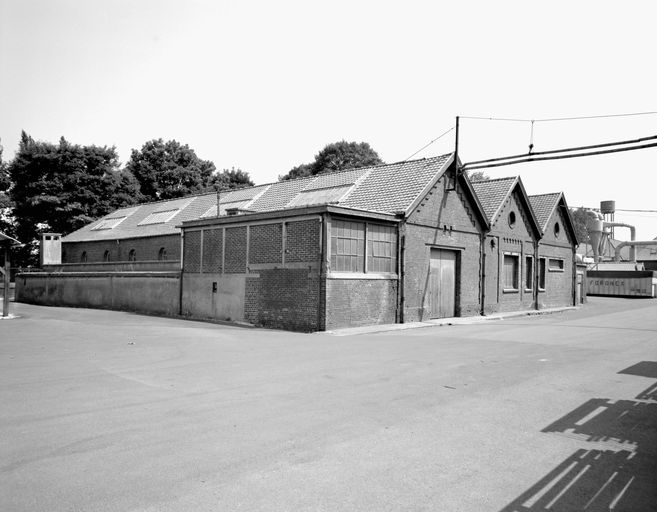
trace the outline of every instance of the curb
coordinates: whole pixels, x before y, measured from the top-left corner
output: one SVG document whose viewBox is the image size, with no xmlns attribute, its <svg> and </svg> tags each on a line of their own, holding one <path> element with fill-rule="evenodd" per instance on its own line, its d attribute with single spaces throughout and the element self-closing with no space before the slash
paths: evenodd
<svg viewBox="0 0 657 512">
<path fill-rule="evenodd" d="M 486 316 L 462 317 L 457 317 L 399 324 L 384 324 L 368 326 L 338 329 L 327 331 L 319 331 L 318 334 L 328 334 L 334 336 L 343 336 L 369 334 L 383 332 L 397 331 L 420 328 L 449 326 L 478 324 L 489 321 L 526 316 L 535 316 L 551 314 L 580 309 L 574 306 L 567 306 L 569 307 L 551 308 L 539 310 L 519 311 L 503 313 L 497 313 Z"/>
</svg>

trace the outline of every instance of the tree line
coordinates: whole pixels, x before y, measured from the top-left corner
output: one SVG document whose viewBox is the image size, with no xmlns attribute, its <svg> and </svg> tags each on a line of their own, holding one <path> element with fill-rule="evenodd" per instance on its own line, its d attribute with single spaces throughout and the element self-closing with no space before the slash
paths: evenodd
<svg viewBox="0 0 657 512">
<path fill-rule="evenodd" d="M 131 157 L 125 166 L 121 168 L 115 147 L 73 144 L 63 137 L 56 143 L 38 141 L 23 131 L 15 157 L 10 162 L 4 161 L 0 147 L 0 231 L 19 240 L 25 245 L 18 249 L 14 258 L 17 266 L 37 265 L 38 261 L 38 246 L 40 234 L 46 232 L 57 232 L 65 235 L 119 208 L 145 202 L 175 198 L 218 188 L 225 189 L 254 185 L 248 173 L 234 168 L 217 171 L 212 161 L 200 159 L 188 145 L 172 140 L 155 139 L 145 143 L 140 150 L 132 150 Z"/>
<path fill-rule="evenodd" d="M 0 145 L 0 231 L 24 243 L 14 256 L 16 266 L 36 266 L 38 262 L 38 250 L 40 234 L 52 231 L 66 235 L 119 208 L 150 201 L 171 199 L 212 190 L 225 190 L 255 185 L 246 171 L 234 168 L 217 171 L 213 162 L 199 158 L 193 149 L 174 140 L 155 139 L 147 142 L 139 150 L 133 149 L 129 161 L 121 168 L 115 147 L 73 144 L 63 137 L 56 143 L 37 141 L 23 130 L 15 157 L 10 162 L 4 161 Z M 353 168 L 383 163 L 376 152 L 366 143 L 340 141 L 326 146 L 316 155 L 313 162 L 299 165 L 278 178 L 284 180 Z"/>
</svg>

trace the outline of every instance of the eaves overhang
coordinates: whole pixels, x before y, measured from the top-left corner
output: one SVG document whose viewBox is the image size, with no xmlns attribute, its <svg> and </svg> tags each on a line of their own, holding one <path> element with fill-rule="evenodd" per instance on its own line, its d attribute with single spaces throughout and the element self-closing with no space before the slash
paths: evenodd
<svg viewBox="0 0 657 512">
<path fill-rule="evenodd" d="M 322 205 L 308 206 L 263 212 L 253 212 L 217 217 L 211 217 L 193 220 L 184 222 L 176 227 L 182 229 L 199 227 L 264 221 L 275 219 L 286 219 L 305 216 L 326 214 L 330 214 L 371 219 L 399 223 L 401 219 L 394 215 L 385 213 L 324 204 Z"/>
</svg>

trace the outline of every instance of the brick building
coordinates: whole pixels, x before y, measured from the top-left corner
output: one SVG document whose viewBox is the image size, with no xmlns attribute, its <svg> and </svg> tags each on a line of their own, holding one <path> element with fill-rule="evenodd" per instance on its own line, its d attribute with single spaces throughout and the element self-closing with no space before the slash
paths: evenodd
<svg viewBox="0 0 657 512">
<path fill-rule="evenodd" d="M 575 289 L 574 280 L 576 280 L 575 255 L 577 240 L 572 218 L 563 193 L 555 193 L 529 196 L 530 202 L 540 225 L 543 233 L 538 245 L 538 258 L 536 262 L 537 279 L 536 280 L 538 308 L 558 306 L 569 303 L 572 299 Z"/>
<path fill-rule="evenodd" d="M 556 292 L 556 287 L 567 286 L 566 280 L 546 282 L 545 300 L 537 300 L 536 254 L 556 258 L 554 249 L 573 251 L 574 237 L 566 236 L 541 248 L 542 229 L 519 177 L 471 183 L 463 173 L 457 172 L 453 154 L 437 157 L 349 170 L 222 193 L 217 217 L 217 194 L 208 194 L 121 209 L 63 238 L 63 270 L 98 265 L 94 270 L 121 268 L 122 286 L 129 286 L 130 276 L 125 270 L 157 270 L 157 261 L 174 262 L 178 271 L 177 313 L 194 318 L 239 321 L 270 327 L 306 331 L 383 323 L 407 322 L 446 317 L 475 315 L 507 310 L 531 309 L 544 305 L 569 305 L 566 289 Z M 569 231 L 572 227 L 557 209 L 549 212 Z M 134 309 L 140 292 L 147 297 L 147 288 L 129 293 Z M 117 293 L 116 281 L 107 285 L 107 293 Z M 167 301 L 158 311 L 170 311 L 172 306 Z M 561 273 L 566 274 L 572 262 L 572 255 Z M 116 304 L 109 299 L 94 299 L 98 303 Z"/>
<path fill-rule="evenodd" d="M 533 309 L 535 305 L 534 267 L 538 241 L 542 233 L 520 178 L 513 177 L 473 182 L 473 187 L 486 213 L 490 228 L 485 237 L 482 255 L 484 261 L 483 292 L 482 309 L 485 314 L 501 311 L 513 311 Z"/>
</svg>

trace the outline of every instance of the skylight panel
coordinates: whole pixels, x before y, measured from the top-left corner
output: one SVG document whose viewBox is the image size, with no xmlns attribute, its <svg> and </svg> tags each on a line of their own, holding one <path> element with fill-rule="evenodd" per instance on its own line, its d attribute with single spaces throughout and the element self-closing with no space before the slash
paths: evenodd
<svg viewBox="0 0 657 512">
<path fill-rule="evenodd" d="M 118 226 L 128 216 L 123 216 L 119 217 L 115 217 L 102 219 L 99 223 L 94 226 L 91 230 L 109 230 L 114 228 Z"/>
<path fill-rule="evenodd" d="M 150 214 L 144 219 L 138 223 L 138 226 L 150 225 L 155 224 L 162 224 L 168 222 L 180 211 L 180 207 L 175 209 L 172 209 L 154 212 Z"/>
<path fill-rule="evenodd" d="M 351 189 L 354 185 L 350 184 L 349 185 L 313 190 L 309 190 L 303 191 L 298 194 L 288 203 L 287 207 L 300 206 L 306 206 L 323 204 L 336 203 L 340 201 Z"/>
</svg>

